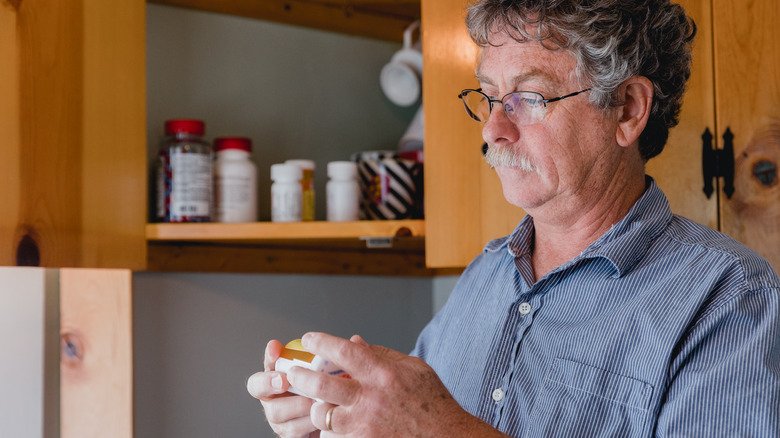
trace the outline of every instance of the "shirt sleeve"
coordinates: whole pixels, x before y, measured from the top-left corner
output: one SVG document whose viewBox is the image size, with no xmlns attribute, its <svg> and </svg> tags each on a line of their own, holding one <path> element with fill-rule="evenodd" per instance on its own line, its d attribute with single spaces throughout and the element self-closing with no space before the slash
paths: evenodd
<svg viewBox="0 0 780 438">
<path fill-rule="evenodd" d="M 780 437 L 780 288 L 765 288 L 739 294 L 702 318 L 682 342 L 670 368 L 670 381 L 665 402 L 661 405 L 656 426 L 656 435 L 660 437 L 694 436 L 721 437 L 745 436 L 760 437 Z"/>
</svg>

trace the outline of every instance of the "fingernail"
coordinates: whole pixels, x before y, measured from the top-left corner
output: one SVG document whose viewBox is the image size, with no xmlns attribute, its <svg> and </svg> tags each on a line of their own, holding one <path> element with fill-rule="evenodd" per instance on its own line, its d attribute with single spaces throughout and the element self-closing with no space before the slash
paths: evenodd
<svg viewBox="0 0 780 438">
<path fill-rule="evenodd" d="M 304 348 L 308 348 L 308 344 L 312 341 L 311 340 L 312 335 L 309 333 L 307 333 L 303 335 L 301 341 Z"/>
<path fill-rule="evenodd" d="M 252 396 L 256 396 L 259 392 L 259 384 L 258 379 L 254 376 L 250 376 L 246 384 L 247 390 Z"/>
<path fill-rule="evenodd" d="M 273 377 L 271 382 L 274 389 L 279 390 L 281 390 L 282 386 L 282 379 L 280 375 L 277 375 Z"/>
</svg>

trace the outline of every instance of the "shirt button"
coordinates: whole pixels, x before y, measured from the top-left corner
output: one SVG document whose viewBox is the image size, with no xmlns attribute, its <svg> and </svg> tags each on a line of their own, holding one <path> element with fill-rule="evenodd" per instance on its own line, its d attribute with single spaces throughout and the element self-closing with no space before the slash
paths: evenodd
<svg viewBox="0 0 780 438">
<path fill-rule="evenodd" d="M 492 396 L 493 400 L 496 402 L 500 402 L 504 397 L 504 391 L 500 388 L 498 388 L 493 391 Z"/>
<path fill-rule="evenodd" d="M 531 312 L 532 308 L 532 307 L 528 302 L 524 302 L 519 305 L 519 313 L 524 316 Z"/>
</svg>

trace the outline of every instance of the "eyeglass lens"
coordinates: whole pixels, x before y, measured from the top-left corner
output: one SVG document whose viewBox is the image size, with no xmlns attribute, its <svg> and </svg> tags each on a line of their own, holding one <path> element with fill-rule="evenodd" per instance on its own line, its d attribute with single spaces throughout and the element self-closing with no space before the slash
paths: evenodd
<svg viewBox="0 0 780 438">
<path fill-rule="evenodd" d="M 545 106 L 541 95 L 530 92 L 518 92 L 507 94 L 501 102 L 495 100 L 491 100 L 484 94 L 475 90 L 471 90 L 463 94 L 462 98 L 470 115 L 479 121 L 484 123 L 488 120 L 491 110 L 491 104 L 496 105 L 501 104 L 506 115 L 512 120 L 520 124 L 528 124 L 537 122 L 543 118 Z"/>
</svg>

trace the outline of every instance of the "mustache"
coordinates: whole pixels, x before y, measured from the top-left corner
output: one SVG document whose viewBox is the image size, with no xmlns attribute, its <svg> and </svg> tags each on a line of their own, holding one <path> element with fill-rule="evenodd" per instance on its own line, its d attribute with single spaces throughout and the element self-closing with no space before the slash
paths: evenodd
<svg viewBox="0 0 780 438">
<path fill-rule="evenodd" d="M 501 167 L 507 167 L 516 168 L 528 172 L 536 172 L 536 168 L 527 157 L 526 155 L 521 153 L 510 147 L 495 145 L 487 145 L 484 155 L 485 160 L 492 168 Z"/>
</svg>

